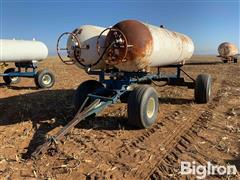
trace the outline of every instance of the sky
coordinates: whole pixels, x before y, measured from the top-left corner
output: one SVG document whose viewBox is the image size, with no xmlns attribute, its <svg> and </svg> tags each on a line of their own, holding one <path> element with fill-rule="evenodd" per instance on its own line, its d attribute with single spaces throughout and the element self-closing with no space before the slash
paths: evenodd
<svg viewBox="0 0 240 180">
<path fill-rule="evenodd" d="M 5 39 L 23 39 L 30 40 L 33 38 L 42 41 L 48 46 L 50 55 L 56 55 L 56 42 L 59 35 L 64 32 L 71 32 L 77 27 L 86 24 L 108 27 L 113 25 L 122 20 L 129 19 L 134 19 L 143 21 L 156 26 L 163 25 L 168 29 L 185 34 L 191 37 L 195 45 L 195 54 L 217 54 L 217 48 L 220 43 L 225 42 L 231 42 L 240 47 L 240 0 L 207 0 L 198 0 L 194 1 L 186 0 L 182 1 L 178 0 L 118 0 L 110 0 L 106 1 L 100 0 L 79 1 L 73 0 L 9 0 L 0 0 L 1 4 L 0 14 L 1 16 L 1 34 L 0 38 Z"/>
</svg>

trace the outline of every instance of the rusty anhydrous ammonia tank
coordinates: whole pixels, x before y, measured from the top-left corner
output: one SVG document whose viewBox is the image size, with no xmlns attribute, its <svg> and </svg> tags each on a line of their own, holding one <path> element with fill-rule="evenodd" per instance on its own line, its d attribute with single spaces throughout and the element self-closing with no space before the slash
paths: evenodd
<svg viewBox="0 0 240 180">
<path fill-rule="evenodd" d="M 223 42 L 225 43 L 221 43 L 218 48 L 218 52 L 221 57 L 229 57 L 234 56 L 238 54 L 238 50 L 236 46 L 234 44 L 227 42 Z"/>
<path fill-rule="evenodd" d="M 89 25 L 83 25 L 76 29 L 72 32 L 77 38 L 79 42 L 76 42 L 76 38 L 72 37 L 74 36 L 69 36 L 67 43 L 68 55 L 76 64 L 78 67 L 83 68 L 83 66 L 95 65 L 91 69 L 101 69 L 105 68 L 105 62 L 101 60 L 98 64 L 97 62 L 98 61 L 100 56 L 97 52 L 96 44 L 99 35 L 105 28 L 97 26 Z M 104 46 L 105 38 L 107 33 L 106 31 L 99 39 L 99 44 L 102 48 Z M 81 48 L 73 48 L 76 44 Z M 100 52 L 101 53 L 103 49 L 101 49 Z M 81 63 L 83 64 L 81 66 L 80 62 Z M 96 65 L 93 64 L 97 63 Z"/>
<path fill-rule="evenodd" d="M 148 24 L 135 20 L 125 20 L 118 23 L 111 28 L 113 29 L 109 31 L 106 38 L 105 47 L 110 47 L 106 54 L 104 58 L 106 63 L 112 65 L 118 69 L 124 71 L 149 71 L 149 67 L 164 66 L 174 64 L 183 64 L 190 59 L 193 54 L 194 49 L 194 45 L 192 41 L 188 36 L 159 27 Z M 115 44 L 111 46 L 113 42 L 115 42 Z"/>
</svg>

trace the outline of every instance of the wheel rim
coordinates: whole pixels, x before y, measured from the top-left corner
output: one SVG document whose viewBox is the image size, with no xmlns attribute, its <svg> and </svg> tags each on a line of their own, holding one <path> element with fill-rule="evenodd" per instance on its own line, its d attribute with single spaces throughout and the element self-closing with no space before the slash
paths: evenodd
<svg viewBox="0 0 240 180">
<path fill-rule="evenodd" d="M 155 99 L 152 97 L 151 97 L 148 102 L 147 105 L 147 116 L 148 118 L 152 118 L 154 114 L 156 106 L 155 108 Z"/>
<path fill-rule="evenodd" d="M 208 86 L 208 97 L 211 97 L 211 81 L 209 79 Z"/>
<path fill-rule="evenodd" d="M 42 77 L 42 81 L 45 85 L 49 85 L 50 84 L 52 79 L 50 75 L 46 74 Z"/>
<path fill-rule="evenodd" d="M 18 77 L 11 77 L 11 81 L 14 82 L 16 82 L 18 79 Z"/>
</svg>

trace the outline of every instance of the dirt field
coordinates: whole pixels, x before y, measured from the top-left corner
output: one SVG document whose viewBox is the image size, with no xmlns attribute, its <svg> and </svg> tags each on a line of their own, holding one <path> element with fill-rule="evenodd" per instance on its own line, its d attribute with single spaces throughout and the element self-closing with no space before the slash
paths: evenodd
<svg viewBox="0 0 240 180">
<path fill-rule="evenodd" d="M 194 161 L 198 164 L 206 165 L 209 160 L 213 164 L 225 166 L 229 164 L 237 166 L 238 174 L 234 176 L 208 176 L 207 179 L 240 179 L 240 64 L 223 64 L 217 58 L 208 56 L 198 56 L 192 58 L 191 62 L 196 64 L 187 65 L 182 68 L 194 78 L 201 73 L 210 73 L 213 79 L 212 98 L 211 103 L 200 105 L 193 102 L 193 91 L 182 87 L 156 87 L 160 103 L 158 121 L 151 128 L 144 130 L 136 130 L 126 125 L 127 117 L 127 110 L 125 104 L 112 105 L 95 118 L 81 123 L 59 144 L 59 153 L 54 156 L 46 155 L 36 160 L 29 160 L 30 155 L 36 148 L 49 135 L 53 135 L 73 117 L 73 109 L 72 100 L 75 90 L 80 83 L 88 79 L 95 79 L 96 77 L 87 75 L 84 71 L 72 66 L 65 65 L 56 58 L 50 58 L 46 61 L 42 62 L 39 69 L 46 67 L 53 71 L 56 76 L 56 83 L 54 87 L 48 90 L 37 90 L 32 79 L 24 79 L 17 85 L 6 87 L 1 78 L 0 83 L 0 178 L 5 179 L 135 179 L 195 179 L 195 176 L 180 176 L 180 161 Z"/>
</svg>

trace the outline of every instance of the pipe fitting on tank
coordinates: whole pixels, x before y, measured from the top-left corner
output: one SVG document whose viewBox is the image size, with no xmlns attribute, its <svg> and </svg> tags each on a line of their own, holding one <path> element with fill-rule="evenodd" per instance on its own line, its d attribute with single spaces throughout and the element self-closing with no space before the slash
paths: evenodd
<svg viewBox="0 0 240 180">
<path fill-rule="evenodd" d="M 98 38 L 99 39 L 104 32 L 108 31 L 106 39 L 104 47 L 100 47 L 99 45 L 99 41 L 97 39 L 97 45 L 96 43 L 98 53 L 100 56 L 100 49 L 105 48 L 103 55 L 102 53 L 103 58 L 107 64 L 112 65 L 118 64 L 120 62 L 125 62 L 128 49 L 129 48 L 133 46 L 131 45 L 129 45 L 127 41 L 127 39 L 123 32 L 122 33 L 119 29 L 111 28 L 106 28 L 106 29 L 102 31 Z"/>
</svg>

